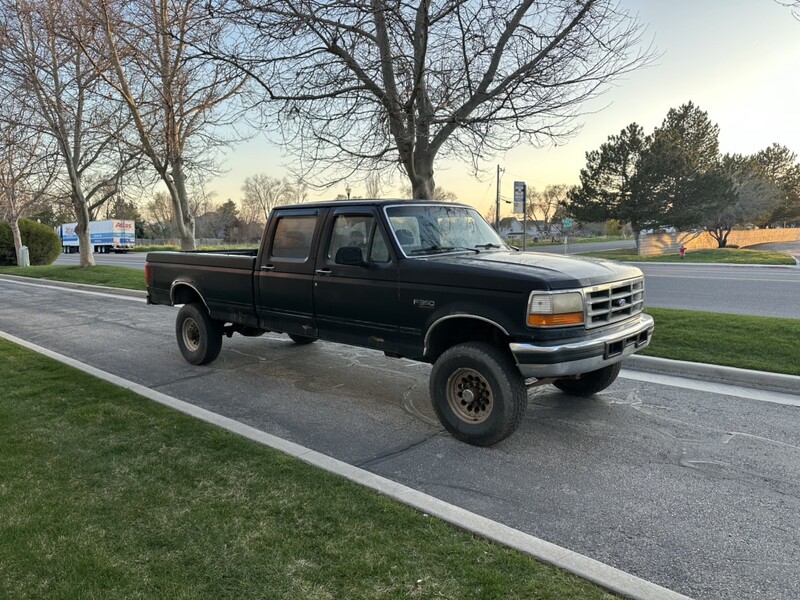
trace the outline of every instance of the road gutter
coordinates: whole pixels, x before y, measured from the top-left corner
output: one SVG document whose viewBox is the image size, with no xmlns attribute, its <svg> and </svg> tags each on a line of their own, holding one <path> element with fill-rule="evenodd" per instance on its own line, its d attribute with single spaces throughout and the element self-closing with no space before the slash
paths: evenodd
<svg viewBox="0 0 800 600">
<path fill-rule="evenodd" d="M 800 395 L 800 377 L 791 375 L 744 369 L 725 366 L 668 359 L 646 356 L 634 355 L 627 358 L 623 364 L 624 368 L 658 374 L 686 378 L 691 378 L 723 384 L 734 385 L 776 392 Z"/>
<path fill-rule="evenodd" d="M 133 392 L 158 403 L 276 450 L 380 493 L 429 515 L 435 516 L 465 531 L 527 554 L 543 562 L 563 569 L 615 593 L 634 600 L 690 600 L 688 597 L 595 560 L 443 501 L 422 492 L 242 423 L 146 387 L 1 331 L 0 337 L 88 374 Z"/>
</svg>

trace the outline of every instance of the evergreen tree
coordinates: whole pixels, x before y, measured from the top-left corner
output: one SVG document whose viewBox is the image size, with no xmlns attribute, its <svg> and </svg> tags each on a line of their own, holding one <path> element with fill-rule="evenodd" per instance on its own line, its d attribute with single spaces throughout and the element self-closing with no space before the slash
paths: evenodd
<svg viewBox="0 0 800 600">
<path fill-rule="evenodd" d="M 572 216 L 582 222 L 615 219 L 630 223 L 638 244 L 638 235 L 645 226 L 657 220 L 661 215 L 661 207 L 655 204 L 647 189 L 639 183 L 639 166 L 642 154 L 647 151 L 650 141 L 639 124 L 631 123 L 617 135 L 609 136 L 608 141 L 597 150 L 586 153 L 587 165 L 580 172 L 580 185 L 573 188 L 568 194 L 569 202 L 567 209 Z"/>
</svg>

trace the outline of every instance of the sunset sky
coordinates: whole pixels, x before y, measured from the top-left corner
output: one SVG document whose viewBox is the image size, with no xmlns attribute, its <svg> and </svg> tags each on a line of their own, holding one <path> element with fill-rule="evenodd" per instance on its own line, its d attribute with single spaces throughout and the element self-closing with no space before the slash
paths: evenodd
<svg viewBox="0 0 800 600">
<path fill-rule="evenodd" d="M 458 194 L 458 199 L 486 211 L 495 198 L 495 170 L 498 163 L 504 170 L 501 186 L 502 197 L 513 197 L 513 182 L 518 179 L 539 190 L 549 184 L 577 184 L 579 170 L 585 163 L 585 152 L 596 148 L 631 122 L 638 122 L 647 133 L 660 124 L 669 109 L 691 101 L 707 112 L 711 120 L 720 126 L 720 151 L 751 154 L 776 142 L 800 154 L 800 21 L 793 17 L 790 9 L 773 0 L 621 0 L 621 4 L 637 15 L 647 28 L 644 39 L 652 40 L 660 57 L 650 66 L 621 79 L 606 94 L 585 107 L 589 113 L 580 120 L 582 131 L 560 147 L 518 147 L 486 163 L 480 180 L 472 177 L 468 166 L 454 161 L 437 163 L 436 184 Z M 285 160 L 279 149 L 259 137 L 235 147 L 226 156 L 227 175 L 210 183 L 219 200 L 239 199 L 243 178 L 261 172 L 274 177 L 283 177 Z M 310 196 L 315 199 L 331 198 L 345 190 L 336 188 Z M 383 196 L 399 197 L 399 190 L 387 190 Z M 503 205 L 503 217 L 511 213 L 511 205 Z M 353 195 L 364 193 L 353 184 Z"/>
</svg>

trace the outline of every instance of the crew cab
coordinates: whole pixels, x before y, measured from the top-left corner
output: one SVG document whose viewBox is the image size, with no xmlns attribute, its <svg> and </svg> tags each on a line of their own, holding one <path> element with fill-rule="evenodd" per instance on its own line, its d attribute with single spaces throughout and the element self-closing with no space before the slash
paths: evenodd
<svg viewBox="0 0 800 600">
<path fill-rule="evenodd" d="M 462 441 L 487 447 L 509 436 L 519 425 L 525 412 L 528 386 L 550 384 L 570 394 L 589 395 L 607 388 L 618 375 L 622 359 L 650 344 L 654 319 L 643 313 L 644 279 L 638 268 L 613 262 L 517 250 L 506 245 L 473 207 L 455 203 L 402 200 L 323 201 L 273 209 L 258 250 L 221 253 L 191 252 L 152 252 L 147 255 L 146 276 L 149 304 L 183 305 L 176 319 L 177 344 L 185 360 L 195 365 L 208 364 L 220 354 L 224 335 L 256 336 L 268 331 L 286 333 L 296 344 L 307 344 L 319 339 L 376 349 L 390 356 L 432 363 L 429 388 L 434 410 L 445 429 Z"/>
</svg>

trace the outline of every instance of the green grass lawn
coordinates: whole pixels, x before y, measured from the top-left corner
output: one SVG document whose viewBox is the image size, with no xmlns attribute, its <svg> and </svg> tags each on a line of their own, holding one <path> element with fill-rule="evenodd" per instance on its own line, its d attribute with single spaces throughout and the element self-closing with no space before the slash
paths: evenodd
<svg viewBox="0 0 800 600">
<path fill-rule="evenodd" d="M 0 274 L 4 274 L 51 280 L 121 288 L 137 290 L 146 290 L 143 271 L 122 267 L 98 265 L 88 268 L 77 266 L 59 266 L 51 265 L 27 267 L 6 266 L 0 267 Z"/>
<path fill-rule="evenodd" d="M 653 262 L 719 263 L 732 264 L 781 265 L 796 265 L 795 260 L 790 256 L 783 253 L 731 248 L 687 251 L 685 259 L 681 260 L 678 254 L 671 254 L 639 257 L 635 248 L 617 250 L 580 253 L 580 256 L 585 256 L 620 261 Z"/>
<path fill-rule="evenodd" d="M 256 242 L 255 243 L 245 244 L 231 244 L 208 246 L 210 245 L 202 245 L 197 247 L 197 250 L 225 252 L 227 250 L 241 250 L 245 249 L 249 250 L 258 249 L 260 243 Z M 172 251 L 180 251 L 180 246 L 173 246 L 163 245 L 161 246 L 136 246 L 132 252 Z"/>
<path fill-rule="evenodd" d="M 598 587 L 522 554 L 461 532 L 441 521 L 265 447 L 179 413 L 0 339 L 0 552 L 0 597 L 18 600 L 46 598 L 258 598 L 306 599 L 441 598 L 599 599 L 612 597 Z"/>
<path fill-rule="evenodd" d="M 735 315 L 673 309 L 646 307 L 646 312 L 653 316 L 656 324 L 652 342 L 642 354 L 664 358 L 721 365 L 795 375 L 800 375 L 800 319 L 789 319 Z"/>
</svg>

